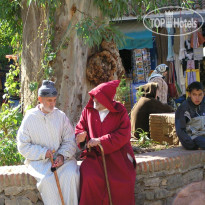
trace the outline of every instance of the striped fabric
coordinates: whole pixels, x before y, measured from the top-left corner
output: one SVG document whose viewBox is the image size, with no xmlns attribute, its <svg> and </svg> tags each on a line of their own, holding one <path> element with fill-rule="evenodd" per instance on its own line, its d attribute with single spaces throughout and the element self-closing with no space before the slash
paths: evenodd
<svg viewBox="0 0 205 205">
<path fill-rule="evenodd" d="M 63 155 L 65 160 L 64 165 L 57 169 L 59 179 L 65 203 L 66 204 L 78 205 L 79 183 L 79 168 L 76 161 L 74 157 L 77 147 L 75 142 L 75 138 L 73 129 L 68 119 L 65 114 L 61 111 L 55 107 L 54 111 L 46 115 L 39 110 L 38 105 L 37 107 L 28 111 L 25 116 L 18 132 L 17 139 L 17 143 L 19 152 L 26 158 L 25 164 L 29 165 L 28 166 L 28 173 L 35 177 L 37 181 L 37 187 L 42 197 L 43 201 L 45 205 L 61 205 L 61 201 L 56 184 L 54 174 L 50 171 L 51 163 L 49 159 L 45 159 L 45 154 L 48 149 L 55 150 L 59 153 Z"/>
</svg>

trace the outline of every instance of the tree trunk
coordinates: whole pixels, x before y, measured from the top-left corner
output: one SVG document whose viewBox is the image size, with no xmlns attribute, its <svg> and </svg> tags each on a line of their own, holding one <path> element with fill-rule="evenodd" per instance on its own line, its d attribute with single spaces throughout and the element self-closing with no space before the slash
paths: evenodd
<svg viewBox="0 0 205 205">
<path fill-rule="evenodd" d="M 44 12 L 42 9 L 38 8 L 38 6 L 32 3 L 28 8 L 27 5 L 27 0 L 23 0 L 22 2 L 23 6 L 22 12 L 23 28 L 23 46 L 21 66 L 21 101 L 23 102 L 24 108 L 29 105 L 36 105 L 37 103 L 37 92 L 36 90 L 33 94 L 29 88 L 30 83 L 33 82 L 39 82 L 40 80 L 40 76 L 42 76 L 42 71 L 40 71 L 40 61 L 42 54 L 41 43 L 41 39 L 38 33 L 38 31 L 42 31 L 44 26 L 43 24 L 41 28 L 39 28 L 40 23 L 44 20 Z"/>
<path fill-rule="evenodd" d="M 55 73 L 55 81 L 58 94 L 57 107 L 62 110 L 67 114 L 73 125 L 76 124 L 83 108 L 89 99 L 88 92 L 93 86 L 90 82 L 86 80 L 86 65 L 88 56 L 91 55 L 91 50 L 85 45 L 83 45 L 82 40 L 78 38 L 75 29 L 67 29 L 70 22 L 74 25 L 82 18 L 82 14 L 77 11 L 74 13 L 71 8 L 75 5 L 77 9 L 94 17 L 100 15 L 100 11 L 92 4 L 92 0 L 83 0 L 73 1 L 67 0 L 63 2 L 61 7 L 57 9 L 55 19 L 55 35 L 53 44 L 56 49 L 67 32 L 68 38 L 67 45 L 60 49 L 57 55 L 57 57 L 53 65 Z M 22 10 L 23 26 L 24 26 L 23 33 L 23 49 L 22 56 L 21 75 L 22 93 L 21 97 L 24 104 L 24 108 L 32 103 L 37 104 L 37 92 L 32 95 L 28 85 L 33 81 L 37 81 L 41 86 L 41 81 L 42 71 L 40 70 L 41 64 L 40 60 L 43 54 L 41 47 L 42 40 L 38 35 L 38 31 L 42 32 L 45 27 L 42 25 L 39 29 L 39 27 L 45 17 L 43 9 L 32 3 L 28 9 L 26 5 L 26 1 L 24 1 Z"/>
<path fill-rule="evenodd" d="M 83 44 L 82 39 L 79 39 L 76 32 L 74 25 L 83 18 L 82 12 L 93 17 L 97 16 L 103 18 L 99 9 L 96 8 L 93 4 L 93 0 L 63 0 L 60 8 L 57 9 L 55 15 L 54 29 L 55 29 L 54 39 L 52 43 L 53 47 L 57 50 L 62 43 L 62 46 L 57 53 L 57 57 L 52 63 L 52 67 L 54 70 L 54 79 L 58 92 L 57 107 L 66 113 L 73 125 L 75 125 L 79 119 L 81 113 L 89 98 L 88 92 L 96 85 L 87 80 L 86 73 L 87 59 L 94 54 L 98 52 L 96 48 L 90 49 L 85 45 Z M 28 105 L 32 104 L 35 106 L 37 103 L 37 89 L 34 94 L 30 91 L 29 86 L 32 81 L 37 82 L 41 85 L 42 81 L 43 71 L 41 68 L 41 60 L 44 54 L 45 37 L 41 39 L 41 33 L 45 32 L 46 28 L 45 19 L 47 19 L 48 10 L 39 7 L 33 1 L 28 8 L 26 4 L 27 0 L 23 0 L 22 19 L 23 17 L 23 47 L 21 72 L 22 94 L 21 98 L 24 104 L 24 108 Z M 118 51 L 114 45 L 104 43 L 104 49 L 109 55 L 113 55 L 112 59 L 116 59 L 115 67 L 112 71 L 109 78 L 104 80 L 106 81 L 118 78 L 123 72 L 124 69 L 121 62 Z M 107 64 L 107 69 L 109 66 L 109 61 Z M 99 82 L 103 82 L 102 78 Z"/>
</svg>

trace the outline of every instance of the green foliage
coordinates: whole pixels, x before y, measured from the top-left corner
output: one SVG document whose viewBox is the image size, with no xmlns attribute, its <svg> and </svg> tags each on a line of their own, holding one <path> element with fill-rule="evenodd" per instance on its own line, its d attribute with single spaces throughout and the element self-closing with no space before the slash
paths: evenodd
<svg viewBox="0 0 205 205">
<path fill-rule="evenodd" d="M 103 14 L 103 15 L 108 17 L 112 19 L 116 18 L 120 18 L 129 14 L 136 15 L 140 21 L 141 18 L 146 12 L 166 6 L 172 2 L 165 0 L 158 1 L 160 0 L 151 0 L 153 1 L 147 0 L 142 0 L 144 1 L 138 0 L 108 0 L 104 1 L 100 0 L 94 0 L 94 4 L 98 7 L 99 7 Z M 193 4 L 193 1 L 188 0 L 178 0 L 177 5 L 180 6 L 191 8 Z M 176 5 L 176 1 L 174 1 L 172 5 Z"/>
<path fill-rule="evenodd" d="M 16 142 L 14 139 L 6 138 L 4 138 L 4 139 L 0 141 L 0 166 L 11 165 L 16 165 L 23 164 L 23 161 L 24 159 L 20 153 L 18 153 Z"/>
<path fill-rule="evenodd" d="M 21 7 L 21 0 L 1 0 L 0 3 L 0 60 L 4 65 L 6 62 L 5 55 L 7 54 L 11 54 L 17 52 L 21 53 L 20 52 L 22 48 L 22 28 Z"/>
<path fill-rule="evenodd" d="M 16 34 L 17 33 L 22 34 L 22 26 L 21 9 L 21 0 L 1 0 L 0 3 L 0 21 L 4 20 L 5 21 L 7 22 L 12 33 L 12 35 Z"/>
<path fill-rule="evenodd" d="M 10 104 L 3 103 L 1 108 L 0 111 L 0 140 L 7 137 L 8 138 L 13 139 L 16 137 L 17 131 L 20 125 L 23 118 L 23 114 L 20 111 L 20 105 L 17 105 L 19 106 L 13 108 L 8 105 Z"/>
<path fill-rule="evenodd" d="M 61 2 L 60 0 L 48 0 L 50 1 L 46 0 L 27 0 L 27 6 L 30 6 L 32 2 L 36 3 L 40 6 L 44 7 L 48 7 L 47 6 L 52 9 L 52 8 L 56 8 L 60 6 Z"/>
<path fill-rule="evenodd" d="M 19 106 L 13 108 L 12 106 L 12 102 L 9 101 L 10 96 L 19 96 L 20 82 L 18 81 L 18 77 L 20 70 L 18 66 L 11 65 L 11 67 L 9 71 L 6 76 L 5 90 L 6 94 L 5 95 L 8 100 L 8 103 L 3 103 L 0 110 L 0 162 L 0 166 L 9 165 L 14 165 L 21 164 L 23 159 L 23 157 L 18 153 L 16 143 L 16 135 L 23 118 L 23 114 L 22 114 L 20 109 L 21 105 L 17 105 Z"/>
<path fill-rule="evenodd" d="M 138 102 L 140 98 L 141 98 L 144 93 L 142 90 L 142 86 L 140 86 L 137 90 L 136 95 L 137 99 L 137 103 Z"/>
<path fill-rule="evenodd" d="M 12 39 L 12 31 L 10 27 L 9 26 L 8 22 L 7 22 L 4 20 L 0 21 L 0 64 L 1 62 L 4 66 L 7 62 L 7 58 L 6 60 L 5 55 L 10 54 L 13 52 L 12 49 L 11 43 Z"/>
<path fill-rule="evenodd" d="M 56 58 L 56 54 L 53 50 L 52 46 L 51 45 L 51 41 L 48 37 L 46 43 L 44 50 L 44 56 L 42 60 L 41 61 L 41 66 L 44 71 L 44 75 L 43 78 L 45 79 L 49 79 L 52 75 L 53 77 L 54 72 L 53 68 L 51 66 L 51 62 Z"/>
<path fill-rule="evenodd" d="M 102 11 L 104 16 L 107 16 L 111 18 L 112 19 L 116 17 L 121 17 L 125 14 L 128 14 L 129 8 L 129 4 L 130 0 L 108 0 L 104 1 L 100 0 L 94 0 L 94 4 L 99 7 L 101 11 Z"/>
<path fill-rule="evenodd" d="M 38 89 L 38 83 L 36 82 L 31 82 L 29 86 L 29 88 L 32 92 L 33 91 Z"/>
<path fill-rule="evenodd" d="M 20 72 L 20 70 L 18 66 L 11 65 L 10 68 L 9 72 L 6 74 L 5 91 L 6 95 L 5 93 L 4 98 L 10 99 L 8 98 L 11 96 L 19 96 L 20 87 L 20 83 L 18 77 L 18 76 Z"/>
<path fill-rule="evenodd" d="M 11 165 L 15 165 L 22 164 L 24 159 L 18 152 L 16 142 L 16 135 L 23 118 L 23 114 L 20 111 L 20 107 L 21 105 L 18 106 L 13 108 L 8 105 L 10 104 L 3 103 L 1 108 L 0 111 L 0 166 Z"/>
<path fill-rule="evenodd" d="M 125 37 L 123 33 L 122 33 L 113 26 L 112 23 L 109 23 L 104 20 L 103 20 L 98 17 L 97 16 L 93 18 L 87 15 L 81 21 L 76 24 L 77 34 L 78 36 L 82 38 L 85 44 L 88 44 L 89 47 L 92 47 L 96 45 L 98 46 L 101 44 L 102 40 L 104 40 L 109 41 L 107 42 L 113 41 L 120 47 L 121 45 L 122 47 L 125 42 Z"/>
<path fill-rule="evenodd" d="M 152 141 L 148 136 L 148 132 L 145 132 L 143 129 L 139 128 L 135 131 L 135 132 L 139 133 L 139 137 L 138 141 L 139 147 L 145 148 L 150 146 L 153 142 Z"/>
<path fill-rule="evenodd" d="M 130 88 L 127 84 L 126 82 L 126 78 L 123 77 L 125 76 L 123 76 L 119 85 L 117 89 L 116 95 L 115 97 L 117 101 L 119 101 L 124 104 L 124 103 L 128 101 L 130 96 Z"/>
</svg>

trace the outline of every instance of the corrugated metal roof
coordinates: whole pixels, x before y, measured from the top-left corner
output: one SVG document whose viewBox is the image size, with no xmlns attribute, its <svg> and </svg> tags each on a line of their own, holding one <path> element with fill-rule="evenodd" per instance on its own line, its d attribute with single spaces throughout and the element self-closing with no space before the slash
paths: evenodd
<svg viewBox="0 0 205 205">
<path fill-rule="evenodd" d="M 199 13 L 204 17 L 205 15 L 205 0 L 193 0 L 191 1 L 195 3 L 192 3 L 191 5 L 191 9 L 195 10 Z M 130 20 L 139 18 L 136 16 L 138 15 L 137 13 L 138 9 L 137 8 L 135 9 L 130 3 L 129 7 L 129 11 L 121 18 L 120 19 L 123 20 Z M 169 0 L 165 3 L 163 3 L 159 1 L 158 8 L 166 7 L 171 6 L 179 6 L 187 8 L 181 2 L 183 1 L 179 0 Z M 141 13 L 145 15 L 146 14 L 152 10 L 146 11 L 146 9 L 145 8 L 141 8 Z M 163 13 L 163 10 L 160 10 L 160 13 Z M 120 20 L 118 19 L 116 19 L 116 20 Z"/>
</svg>

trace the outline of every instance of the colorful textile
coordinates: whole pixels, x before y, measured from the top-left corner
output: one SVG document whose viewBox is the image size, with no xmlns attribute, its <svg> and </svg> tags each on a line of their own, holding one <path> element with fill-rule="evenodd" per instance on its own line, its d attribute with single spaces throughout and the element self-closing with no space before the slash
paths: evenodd
<svg viewBox="0 0 205 205">
<path fill-rule="evenodd" d="M 188 60 L 187 63 L 187 69 L 195 69 L 195 64 L 194 60 Z"/>
<path fill-rule="evenodd" d="M 168 39 L 168 50 L 167 61 L 173 61 L 174 54 L 173 47 L 172 36 L 170 36 L 174 34 L 174 32 L 173 28 L 167 28 L 168 36 L 169 34 Z"/>
</svg>

